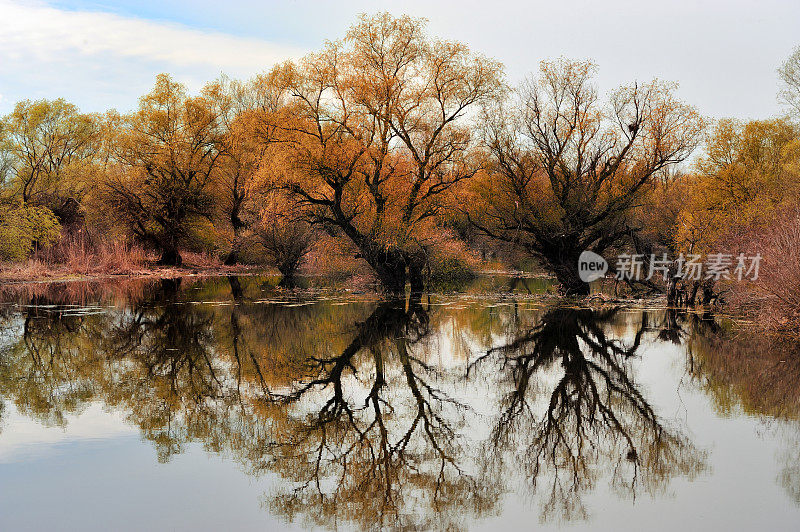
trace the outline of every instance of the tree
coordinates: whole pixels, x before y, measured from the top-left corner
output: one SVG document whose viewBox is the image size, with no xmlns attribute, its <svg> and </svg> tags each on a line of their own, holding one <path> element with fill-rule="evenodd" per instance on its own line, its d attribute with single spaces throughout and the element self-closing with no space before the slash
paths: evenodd
<svg viewBox="0 0 800 532">
<path fill-rule="evenodd" d="M 776 211 L 797 204 L 795 199 L 800 191 L 800 171 L 796 164 L 800 157 L 800 133 L 786 118 L 743 123 L 729 118 L 718 121 L 708 136 L 705 153 L 698 161 L 684 200 L 676 232 L 677 247 L 680 251 L 695 253 L 718 251 L 726 247 L 732 237 L 755 226 L 768 224 Z"/>
<path fill-rule="evenodd" d="M 115 145 L 116 168 L 112 169 L 106 183 L 108 201 L 120 219 L 138 239 L 156 248 L 161 253 L 160 264 L 181 265 L 182 259 L 178 249 L 191 233 L 192 225 L 204 219 L 210 219 L 213 212 L 212 181 L 219 169 L 218 120 L 213 107 L 207 98 L 187 96 L 185 87 L 164 74 L 157 77 L 154 89 L 140 99 L 139 109 L 125 119 Z"/>
<path fill-rule="evenodd" d="M 798 194 L 800 190 L 800 131 L 786 118 L 743 123 L 735 120 L 725 119 L 718 122 L 706 142 L 705 155 L 699 159 L 689 181 L 675 229 L 675 246 L 677 251 L 692 254 L 725 253 L 734 256 L 744 252 L 748 257 L 758 254 L 764 257 L 761 269 L 767 274 L 760 277 L 756 285 L 740 285 L 735 292 L 740 296 L 754 288 L 762 292 L 756 300 L 766 315 L 791 319 L 797 308 L 797 299 L 786 295 L 798 291 L 794 265 L 798 254 L 797 225 Z M 707 305 L 714 296 L 714 279 L 703 279 L 703 302 Z M 687 302 L 693 302 L 700 283 L 695 281 Z"/>
<path fill-rule="evenodd" d="M 16 104 L 13 112 L 0 120 L 0 165 L 4 170 L 6 186 L 11 195 L 27 205 L 47 208 L 54 212 L 62 223 L 71 223 L 77 219 L 81 200 L 89 185 L 97 139 L 96 119 L 90 115 L 80 114 L 77 107 L 61 99 L 56 100 L 22 101 Z"/>
<path fill-rule="evenodd" d="M 306 223 L 302 213 L 292 212 L 291 205 L 284 196 L 274 192 L 260 205 L 261 210 L 254 229 L 257 244 L 266 252 L 268 262 L 278 268 L 284 278 L 282 282 L 286 285 L 292 285 L 294 281 L 294 276 L 304 257 L 311 251 L 315 236 L 313 228 Z"/>
<path fill-rule="evenodd" d="M 800 48 L 799 46 L 781 66 L 777 71 L 782 82 L 782 86 L 778 96 L 780 101 L 785 104 L 796 117 L 800 118 Z"/>
<path fill-rule="evenodd" d="M 474 146 L 466 116 L 469 110 L 488 100 L 501 89 L 501 65 L 472 53 L 461 43 L 434 41 L 425 36 L 423 20 L 385 14 L 364 18 L 349 31 L 344 42 L 329 43 L 323 52 L 309 55 L 297 65 L 285 68 L 291 109 L 285 116 L 282 156 L 293 170 L 281 184 L 301 206 L 309 207 L 310 221 L 330 227 L 354 243 L 362 257 L 374 270 L 388 292 L 401 294 L 408 279 L 414 291 L 422 290 L 422 275 L 426 254 L 426 236 L 438 232 L 434 218 L 446 206 L 446 196 L 453 185 L 472 176 L 478 168 L 471 153 Z"/>
<path fill-rule="evenodd" d="M 238 263 L 241 249 L 246 239 L 246 233 L 259 217 L 257 201 L 261 191 L 256 178 L 265 150 L 275 139 L 276 122 L 271 118 L 281 109 L 283 92 L 280 83 L 281 69 L 277 68 L 267 74 L 258 76 L 247 82 L 232 80 L 224 76 L 204 88 L 203 93 L 211 102 L 218 119 L 218 148 L 221 154 L 220 165 L 215 182 L 215 192 L 219 199 L 223 218 L 229 223 L 233 233 L 230 249 L 224 262 L 229 265 Z"/>
<path fill-rule="evenodd" d="M 704 122 L 693 108 L 675 99 L 673 85 L 660 82 L 625 86 L 613 92 L 607 109 L 601 104 L 592 80 L 596 68 L 592 63 L 561 59 L 541 62 L 539 75 L 516 90 L 516 100 L 504 102 L 486 112 L 486 145 L 491 154 L 491 166 L 476 186 L 477 200 L 471 206 L 471 219 L 481 231 L 500 240 L 516 243 L 556 274 L 564 294 L 587 295 L 589 287 L 578 276 L 578 257 L 585 249 L 601 254 L 631 235 L 625 218 L 639 202 L 644 188 L 657 173 L 686 159 L 699 142 Z"/>
<path fill-rule="evenodd" d="M 46 208 L 27 205 L 16 205 L 0 209 L 0 260 L 18 261 L 25 260 L 37 247 L 50 245 L 57 241 L 60 235 L 61 226 L 53 212 Z"/>
</svg>

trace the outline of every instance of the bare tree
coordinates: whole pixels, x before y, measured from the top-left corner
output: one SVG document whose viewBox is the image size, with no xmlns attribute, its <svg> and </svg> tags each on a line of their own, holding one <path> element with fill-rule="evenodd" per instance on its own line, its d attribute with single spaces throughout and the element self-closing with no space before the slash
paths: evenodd
<svg viewBox="0 0 800 532">
<path fill-rule="evenodd" d="M 556 275 L 565 294 L 588 294 L 588 286 L 578 277 L 578 257 L 583 250 L 591 250 L 600 254 L 630 235 L 625 216 L 639 203 L 644 188 L 658 172 L 687 158 L 700 140 L 703 122 L 695 110 L 673 98 L 673 85 L 657 82 L 622 87 L 612 94 L 608 108 L 601 104 L 592 80 L 596 67 L 591 63 L 560 59 L 552 62 L 542 62 L 539 76 L 524 84 L 516 93 L 516 101 L 504 102 L 486 113 L 486 145 L 491 153 L 492 167 L 477 190 L 481 201 L 471 206 L 471 220 L 482 232 L 501 240 L 516 243 L 550 269 Z"/>
<path fill-rule="evenodd" d="M 778 95 L 780 101 L 786 105 L 800 119 L 800 47 L 797 47 L 794 51 L 781 66 L 778 70 L 778 73 L 783 85 Z"/>
</svg>

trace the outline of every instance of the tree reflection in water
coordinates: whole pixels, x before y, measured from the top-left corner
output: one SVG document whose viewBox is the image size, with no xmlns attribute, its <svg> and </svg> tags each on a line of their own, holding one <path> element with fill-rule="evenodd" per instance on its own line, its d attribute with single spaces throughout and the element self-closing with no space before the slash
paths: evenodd
<svg viewBox="0 0 800 532">
<path fill-rule="evenodd" d="M 133 295 L 106 314 L 41 313 L 43 300 L 21 310 L 22 328 L 0 352 L 0 396 L 15 403 L 19 411 L 52 424 L 62 424 L 67 415 L 94 401 L 123 411 L 157 449 L 159 460 L 167 461 L 190 441 L 235 459 L 248 474 L 277 473 L 283 479 L 264 502 L 274 512 L 327 527 L 350 522 L 362 528 L 462 528 L 475 518 L 500 511 L 500 499 L 521 474 L 543 503 L 542 517 L 584 518 L 587 514 L 581 498 L 607 476 L 613 488 L 625 496 L 663 491 L 674 476 L 692 477 L 703 468 L 705 458 L 678 429 L 663 422 L 634 382 L 631 363 L 645 339 L 649 317 L 644 313 L 628 345 L 613 338 L 621 317 L 634 316 L 620 311 L 554 308 L 527 324 L 514 305 L 488 307 L 480 301 L 455 307 L 432 306 L 416 298 L 408 302 L 330 302 L 282 296 L 282 301 L 263 300 L 245 281 L 233 277 L 212 286 L 167 280 Z M 484 437 L 487 420 L 480 408 L 497 404 Z M 455 358 L 445 365 L 438 359 L 449 346 Z M 503 346 L 491 347 L 501 336 L 510 339 Z M 468 364 L 469 351 L 484 353 Z M 457 332 L 444 340 L 447 328 Z"/>
<path fill-rule="evenodd" d="M 764 430 L 776 433 L 782 447 L 777 456 L 780 471 L 776 480 L 795 503 L 800 505 L 800 399 L 800 346 L 797 342 L 773 338 L 745 329 L 737 331 L 722 331 L 715 321 L 684 314 L 682 321 L 691 325 L 693 331 L 686 348 L 686 370 L 697 386 L 702 389 L 711 400 L 719 415 L 729 417 L 740 411 L 761 421 Z"/>
<path fill-rule="evenodd" d="M 129 418 L 140 426 L 145 437 L 156 444 L 160 461 L 166 461 L 174 454 L 181 452 L 183 441 L 209 436 L 205 423 L 213 422 L 219 405 L 227 405 L 231 398 L 224 385 L 226 369 L 224 361 L 214 356 L 213 312 L 204 306 L 188 309 L 179 298 L 180 279 L 164 279 L 151 297 L 137 303 L 130 314 L 121 316 L 100 343 L 109 365 L 108 382 L 104 383 L 104 400 L 115 406 L 119 405 L 129 411 Z"/>
<path fill-rule="evenodd" d="M 489 443 L 499 461 L 493 467 L 508 467 L 501 457 L 508 456 L 525 474 L 533 490 L 538 491 L 543 482 L 546 486 L 542 506 L 542 518 L 584 519 L 588 514 L 582 502 L 582 494 L 593 489 L 600 475 L 609 474 L 612 488 L 621 494 L 635 498 L 638 489 L 654 494 L 664 489 L 672 477 L 679 476 L 692 478 L 704 468 L 705 457 L 677 427 L 669 428 L 655 412 L 634 382 L 629 362 L 636 356 L 648 324 L 645 312 L 631 343 L 627 345 L 608 336 L 620 309 L 603 310 L 556 308 L 545 313 L 537 324 L 521 332 L 507 345 L 493 348 L 470 365 L 470 371 L 493 361 L 510 389 L 501 397 L 501 407 Z"/>
<path fill-rule="evenodd" d="M 44 294 L 34 294 L 21 302 L 19 313 L 14 312 L 14 307 L 6 306 L 3 313 L 3 341 L 0 345 L 0 397 L 12 400 L 20 413 L 30 416 L 46 426 L 65 426 L 66 414 L 78 413 L 93 396 L 94 381 L 83 374 L 76 372 L 76 367 L 82 364 L 81 349 L 96 322 L 96 317 L 90 313 L 82 312 Z"/>
<path fill-rule="evenodd" d="M 332 357 L 309 357 L 308 376 L 280 397 L 293 412 L 275 448 L 277 463 L 283 476 L 295 482 L 294 488 L 276 493 L 270 504 L 271 508 L 292 518 L 298 514 L 313 516 L 317 524 L 332 526 L 341 521 L 354 521 L 364 528 L 387 526 L 403 528 L 451 528 L 463 526 L 467 517 L 481 515 L 492 509 L 499 496 L 498 486 L 467 473 L 468 452 L 460 445 L 459 430 L 463 424 L 466 405 L 451 398 L 439 386 L 446 380 L 441 371 L 426 361 L 424 352 L 416 349 L 431 330 L 428 312 L 419 301 L 413 300 L 406 306 L 394 301 L 379 305 L 369 317 L 357 326 L 353 339 L 341 353 Z"/>
</svg>

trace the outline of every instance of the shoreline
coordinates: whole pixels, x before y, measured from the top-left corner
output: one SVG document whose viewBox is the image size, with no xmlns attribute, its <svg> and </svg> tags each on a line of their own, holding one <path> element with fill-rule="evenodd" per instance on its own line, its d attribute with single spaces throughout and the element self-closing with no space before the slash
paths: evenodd
<svg viewBox="0 0 800 532">
<path fill-rule="evenodd" d="M 10 285 L 61 282 L 80 282 L 118 279 L 196 277 L 215 277 L 231 275 L 248 276 L 281 276 L 277 269 L 261 265 L 242 265 L 228 266 L 220 265 L 208 266 L 191 264 L 178 267 L 163 267 L 153 266 L 135 270 L 86 272 L 44 267 L 35 269 L 35 273 L 31 273 L 31 268 L 25 264 L 19 265 L 0 264 L 0 285 Z M 529 279 L 538 278 L 552 278 L 549 274 L 538 272 L 530 272 L 508 269 L 481 269 L 474 272 L 478 276 L 509 276 Z M 297 276 L 312 277 L 329 276 L 332 272 L 318 271 L 320 272 L 300 271 Z M 342 273 L 337 271 L 333 276 Z"/>
<path fill-rule="evenodd" d="M 281 275 L 277 272 L 262 266 L 228 266 L 200 267 L 188 266 L 186 267 L 154 267 L 135 271 L 115 272 L 90 272 L 86 273 L 77 271 L 49 270 L 33 275 L 26 274 L 21 271 L 17 273 L 12 270 L 0 268 L 0 285 L 9 285 L 62 282 L 81 282 L 120 279 L 192 277 L 211 277 L 231 275 L 247 276 L 252 275 Z"/>
</svg>

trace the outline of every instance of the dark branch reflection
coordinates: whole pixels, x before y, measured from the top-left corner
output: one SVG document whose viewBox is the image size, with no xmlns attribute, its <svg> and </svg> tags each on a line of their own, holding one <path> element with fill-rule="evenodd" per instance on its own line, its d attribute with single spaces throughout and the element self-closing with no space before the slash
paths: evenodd
<svg viewBox="0 0 800 532">
<path fill-rule="evenodd" d="M 306 376 L 278 398 L 290 410 L 282 435 L 275 447 L 276 462 L 283 476 L 295 482 L 292 488 L 275 494 L 270 502 L 271 508 L 293 519 L 298 513 L 313 518 L 316 524 L 332 526 L 341 521 L 355 521 L 365 528 L 388 526 L 400 528 L 452 528 L 464 524 L 465 512 L 480 516 L 492 508 L 498 497 L 497 486 L 470 475 L 462 463 L 464 449 L 460 446 L 459 430 L 463 427 L 466 405 L 455 400 L 442 390 L 443 374 L 425 360 L 425 351 L 416 349 L 431 332 L 428 312 L 419 301 L 412 300 L 406 307 L 396 302 L 380 304 L 371 315 L 357 326 L 352 340 L 338 355 L 327 357 L 310 356 Z"/>
<path fill-rule="evenodd" d="M 557 308 L 545 313 L 536 325 L 518 332 L 510 343 L 490 350 L 470 365 L 469 370 L 474 371 L 483 364 L 494 363 L 508 389 L 500 399 L 500 409 L 489 442 L 490 449 L 499 457 L 510 455 L 512 463 L 522 468 L 534 492 L 543 491 L 542 518 L 582 519 L 588 517 L 581 496 L 594 488 L 601 475 L 608 474 L 612 489 L 625 496 L 635 497 L 640 489 L 652 495 L 665 489 L 670 479 L 677 476 L 692 478 L 704 468 L 705 457 L 677 427 L 668 427 L 654 410 L 635 383 L 630 363 L 636 357 L 648 324 L 648 314 L 643 312 L 632 341 L 627 344 L 608 336 L 621 309 L 602 310 Z M 493 467 L 509 467 L 500 457 Z"/>
</svg>

